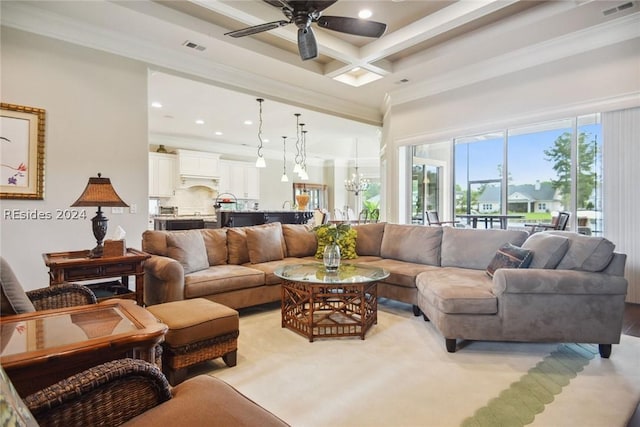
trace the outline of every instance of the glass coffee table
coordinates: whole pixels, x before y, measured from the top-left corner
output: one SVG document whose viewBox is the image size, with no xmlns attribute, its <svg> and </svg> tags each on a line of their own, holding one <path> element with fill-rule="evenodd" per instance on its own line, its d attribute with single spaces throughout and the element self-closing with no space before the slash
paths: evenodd
<svg viewBox="0 0 640 427">
<path fill-rule="evenodd" d="M 342 263 L 337 271 L 327 271 L 322 263 L 307 263 L 285 266 L 277 269 L 274 274 L 282 279 L 282 301 L 281 306 L 282 326 L 290 329 L 308 338 L 311 343 L 316 338 L 350 337 L 357 336 L 364 340 L 366 333 L 373 324 L 377 323 L 377 282 L 389 276 L 388 272 L 383 269 L 359 264 Z"/>
</svg>

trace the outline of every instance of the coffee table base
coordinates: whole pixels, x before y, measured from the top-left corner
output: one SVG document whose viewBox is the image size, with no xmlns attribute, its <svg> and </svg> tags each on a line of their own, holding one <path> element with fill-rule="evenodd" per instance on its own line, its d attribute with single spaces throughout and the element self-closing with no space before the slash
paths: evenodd
<svg viewBox="0 0 640 427">
<path fill-rule="evenodd" d="M 304 282 L 286 281 L 282 285 L 282 328 L 286 327 L 308 338 L 311 343 L 316 338 L 359 337 L 364 341 L 367 330 L 377 322 L 377 283 L 373 282 L 335 285 Z"/>
</svg>

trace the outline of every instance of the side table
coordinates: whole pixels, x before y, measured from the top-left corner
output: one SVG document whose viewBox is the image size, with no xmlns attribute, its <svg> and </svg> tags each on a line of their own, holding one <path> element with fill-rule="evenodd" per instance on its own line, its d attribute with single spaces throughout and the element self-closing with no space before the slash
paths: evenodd
<svg viewBox="0 0 640 427">
<path fill-rule="evenodd" d="M 120 256 L 93 258 L 89 257 L 89 250 L 53 253 L 43 253 L 44 262 L 49 269 L 50 287 L 67 282 L 75 282 L 120 277 L 124 286 L 128 288 L 129 276 L 135 276 L 136 291 L 117 296 L 121 298 L 135 299 L 140 306 L 144 306 L 144 275 L 143 262 L 151 256 L 147 253 L 127 247 L 126 255 Z"/>
</svg>

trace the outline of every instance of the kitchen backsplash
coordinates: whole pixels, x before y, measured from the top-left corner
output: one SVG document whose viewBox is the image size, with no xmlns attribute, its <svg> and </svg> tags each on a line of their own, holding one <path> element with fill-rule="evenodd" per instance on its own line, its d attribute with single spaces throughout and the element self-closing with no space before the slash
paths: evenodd
<svg viewBox="0 0 640 427">
<path fill-rule="evenodd" d="M 184 189 L 176 189 L 173 197 L 160 199 L 158 206 L 177 206 L 179 215 L 215 215 L 214 202 L 217 193 L 209 188 L 202 186 L 195 186 Z"/>
</svg>

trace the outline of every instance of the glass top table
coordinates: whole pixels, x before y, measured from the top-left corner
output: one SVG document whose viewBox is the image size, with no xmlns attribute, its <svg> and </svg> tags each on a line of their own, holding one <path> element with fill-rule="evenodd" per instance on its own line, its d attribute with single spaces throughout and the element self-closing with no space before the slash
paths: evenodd
<svg viewBox="0 0 640 427">
<path fill-rule="evenodd" d="M 326 284 L 337 284 L 360 283 L 372 282 L 382 280 L 390 275 L 385 269 L 360 264 L 342 263 L 339 267 L 337 271 L 328 271 L 322 263 L 318 262 L 283 266 L 277 269 L 274 274 L 282 279 L 290 281 Z"/>
<path fill-rule="evenodd" d="M 273 274 L 283 279 L 281 305 L 282 327 L 290 329 L 308 338 L 311 343 L 316 338 L 349 337 L 359 337 L 364 341 L 366 332 L 377 322 L 377 282 L 389 276 L 387 270 L 363 264 L 342 263 L 337 271 L 327 271 L 321 262 L 290 265 L 278 268 Z"/>
</svg>

